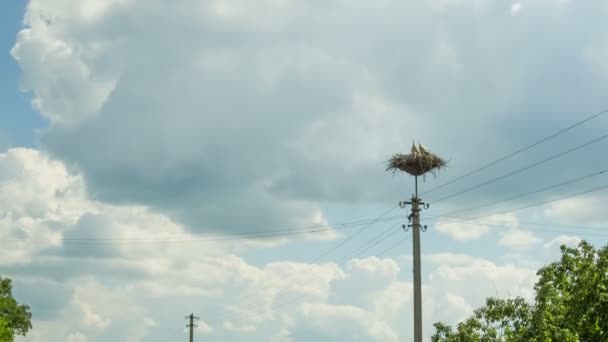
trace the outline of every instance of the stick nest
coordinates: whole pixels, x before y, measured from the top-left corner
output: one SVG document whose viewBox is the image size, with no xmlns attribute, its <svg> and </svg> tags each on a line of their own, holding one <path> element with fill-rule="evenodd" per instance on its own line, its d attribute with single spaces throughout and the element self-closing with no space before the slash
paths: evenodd
<svg viewBox="0 0 608 342">
<path fill-rule="evenodd" d="M 431 172 L 434 176 L 437 171 L 447 166 L 447 161 L 429 151 L 421 145 L 417 146 L 413 144 L 410 154 L 396 154 L 388 160 L 386 171 L 391 171 L 394 173 L 401 171 L 414 176 L 419 176 Z"/>
</svg>

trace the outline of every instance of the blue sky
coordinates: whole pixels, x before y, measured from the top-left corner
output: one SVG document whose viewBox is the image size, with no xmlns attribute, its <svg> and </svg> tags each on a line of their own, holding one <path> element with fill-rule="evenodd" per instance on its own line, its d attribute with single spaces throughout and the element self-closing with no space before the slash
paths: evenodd
<svg viewBox="0 0 608 342">
<path fill-rule="evenodd" d="M 423 198 L 432 205 L 422 216 L 429 229 L 423 235 L 424 333 L 430 337 L 433 321 L 459 322 L 490 296 L 521 296 L 532 301 L 536 269 L 559 255 L 559 244 L 575 244 L 584 238 L 598 245 L 606 243 L 605 191 L 559 200 L 566 195 L 608 184 L 606 173 L 511 201 L 462 213 L 467 218 L 554 200 L 548 204 L 465 222 L 432 219 L 451 211 L 512 197 L 607 169 L 607 138 L 471 191 L 460 192 L 606 135 L 607 113 L 484 170 L 427 194 L 431 189 L 608 108 L 608 37 L 604 22 L 608 5 L 557 1 L 486 2 L 461 0 L 427 3 L 413 1 L 295 2 L 219 0 L 189 0 L 172 7 L 161 1 L 124 0 L 100 1 L 30 0 L 25 8 L 21 2 L 11 2 L 0 15 L 0 149 L 0 231 L 8 246 L 0 252 L 0 274 L 14 278 L 16 297 L 32 306 L 35 329 L 21 341 L 170 341 L 184 338 L 183 316 L 193 312 L 202 318 L 197 338 L 227 341 L 410 341 L 411 332 L 411 231 L 400 231 L 408 210 L 393 207 L 413 192 L 412 177 L 387 173 L 383 166 L 392 153 L 408 151 L 414 139 L 449 160 L 449 167 L 419 183 Z M 340 224 L 381 216 L 402 218 L 342 229 Z M 279 236 L 282 230 L 322 226 L 331 228 L 309 234 Z M 236 234 L 274 233 L 272 239 L 231 239 Z M 55 296 L 41 295 L 40 288 L 51 289 Z M 402 238 L 402 244 L 382 254 Z"/>
<path fill-rule="evenodd" d="M 15 34 L 22 27 L 24 8 L 24 2 L 20 1 L 12 1 L 7 3 L 3 6 L 3 10 L 0 14 L 0 44 L 2 51 L 0 58 L 0 74 L 2 74 L 2 82 L 0 82 L 0 100 L 2 104 L 2 119 L 0 122 L 0 128 L 1 134 L 7 139 L 6 143 L 15 146 L 26 146 L 30 147 L 37 146 L 38 142 L 36 130 L 46 126 L 39 113 L 33 110 L 30 103 L 31 97 L 19 90 L 19 69 L 18 65 L 12 57 L 9 52 L 15 41 Z"/>
</svg>

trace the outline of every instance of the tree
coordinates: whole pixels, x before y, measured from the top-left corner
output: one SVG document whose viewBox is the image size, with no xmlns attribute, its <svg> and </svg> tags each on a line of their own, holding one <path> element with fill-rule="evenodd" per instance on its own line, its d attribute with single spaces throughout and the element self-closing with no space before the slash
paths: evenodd
<svg viewBox="0 0 608 342">
<path fill-rule="evenodd" d="M 536 294 L 534 305 L 529 305 L 523 298 L 505 299 L 488 298 L 484 307 L 477 309 L 471 317 L 457 325 L 456 329 L 440 322 L 434 324 L 436 331 L 432 338 L 432 342 L 469 342 L 502 341 L 506 342 L 533 341 L 538 342 L 561 341 L 608 341 L 608 276 L 608 245 L 598 250 L 584 240 L 575 248 L 561 246 L 561 259 L 541 268 L 536 274 L 540 277 L 534 288 Z"/>
<path fill-rule="evenodd" d="M 21 335 L 25 336 L 28 331 L 32 328 L 31 321 L 31 314 L 27 305 L 21 305 L 12 297 L 12 284 L 10 279 L 0 277 L 0 342 L 9 342 L 14 340 L 15 335 Z"/>
<path fill-rule="evenodd" d="M 14 336 L 13 332 L 9 329 L 7 321 L 3 318 L 0 318 L 0 342 L 6 342 L 13 341 L 13 336 Z"/>
</svg>

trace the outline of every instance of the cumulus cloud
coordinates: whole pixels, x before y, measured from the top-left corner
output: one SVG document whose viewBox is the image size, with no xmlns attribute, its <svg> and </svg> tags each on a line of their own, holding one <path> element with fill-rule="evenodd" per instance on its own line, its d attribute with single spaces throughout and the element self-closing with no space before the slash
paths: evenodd
<svg viewBox="0 0 608 342">
<path fill-rule="evenodd" d="M 323 341 L 330 341 L 343 338 L 352 341 L 397 341 L 397 334 L 384 322 L 376 320 L 373 316 L 361 309 L 356 307 L 342 306 L 332 306 L 320 304 L 306 305 L 303 308 L 303 314 L 305 318 L 306 326 L 310 326 L 312 331 L 316 332 L 316 337 L 321 339 Z M 297 339 L 300 332 L 296 331 L 295 336 Z M 303 332 L 303 337 L 309 334 Z M 309 338 L 315 337 L 309 335 Z"/>
<path fill-rule="evenodd" d="M 200 321 L 196 324 L 198 325 L 197 330 L 198 331 L 203 334 L 209 333 L 213 331 L 214 330 L 212 326 L 208 324 L 203 321 Z"/>
<path fill-rule="evenodd" d="M 474 302 L 467 305 L 481 305 L 484 299 L 491 296 L 498 297 L 503 297 L 521 295 L 528 299 L 533 299 L 533 285 L 536 280 L 536 269 L 529 267 L 517 266 L 513 264 L 508 264 L 500 265 L 489 260 L 468 256 L 469 261 L 465 263 L 449 263 L 439 264 L 429 275 L 430 282 L 434 284 L 445 284 L 439 288 L 445 288 L 445 292 L 450 292 L 464 298 L 475 298 Z M 462 291 L 457 294 L 449 290 L 452 288 L 458 288 Z M 472 284 L 476 284 L 477 288 L 466 288 Z M 436 262 L 445 256 L 441 256 Z"/>
<path fill-rule="evenodd" d="M 73 175 L 63 165 L 34 150 L 17 149 L 7 151 L 0 159 L 4 173 L 0 188 L 21 187 L 20 181 L 33 187 L 31 198 L 37 193 L 45 198 L 46 205 L 35 210 L 25 210 L 31 200 L 25 196 L 5 208 L 14 220 L 30 219 L 37 223 L 36 236 L 27 231 L 13 232 L 14 228 L 3 226 L 2 233 L 21 239 L 40 238 L 51 231 L 59 237 L 24 252 L 30 258 L 2 260 L 2 271 L 15 279 L 19 296 L 33 308 L 36 328 L 25 341 L 68 340 L 80 341 L 139 340 L 152 335 L 182 336 L 183 321 L 175 322 L 174 317 L 183 317 L 186 308 L 200 316 L 203 323 L 197 332 L 217 339 L 238 341 L 269 337 L 275 341 L 335 340 L 337 336 L 349 336 L 356 340 L 396 341 L 411 332 L 411 323 L 404 325 L 402 319 L 411 313 L 411 283 L 400 280 L 401 268 L 394 259 L 373 257 L 353 259 L 341 266 L 333 263 L 311 264 L 282 261 L 256 266 L 235 255 L 226 254 L 226 249 L 217 242 L 203 253 L 195 245 L 192 253 L 183 245 L 161 248 L 156 244 L 131 245 L 69 246 L 70 239 L 90 239 L 102 236 L 126 239 L 150 239 L 168 233 L 192 239 L 178 224 L 143 207 L 109 205 L 90 200 L 84 191 L 81 177 Z M 443 308 L 443 317 L 435 309 L 426 311 L 427 334 L 434 319 L 453 319 L 469 309 L 466 290 L 452 288 L 449 295 L 434 303 L 432 298 L 445 289 L 425 284 L 425 308 Z M 447 253 L 430 256 L 437 264 L 450 259 L 454 265 L 485 262 L 466 255 L 449 258 Z M 51 298 L 33 288 L 45 288 L 55 295 Z M 56 227 L 48 224 L 48 217 L 53 217 Z M 20 251 L 15 247 L 6 249 L 8 253 Z"/>
<path fill-rule="evenodd" d="M 105 258 L 104 262 L 111 263 L 117 258 L 133 258 L 171 250 L 170 246 L 158 242 L 162 240 L 190 240 L 194 237 L 187 233 L 181 226 L 165 216 L 154 213 L 147 208 L 139 206 L 114 206 L 104 204 L 88 198 L 82 177 L 69 171 L 64 164 L 51 158 L 36 150 L 17 148 L 0 155 L 0 203 L 2 203 L 0 226 L 4 238 L 9 239 L 10 244 L 0 252 L 3 256 L 2 263 L 7 266 L 25 262 L 24 268 L 33 267 L 39 262 L 45 262 L 52 270 L 56 255 L 74 257 L 66 261 L 75 265 L 83 265 L 89 262 L 88 258 L 98 257 Z M 143 267 L 148 271 L 152 271 L 152 267 L 160 267 L 164 263 L 160 262 L 154 266 Z M 58 267 L 65 267 L 65 271 L 73 271 L 62 262 Z M 146 262 L 136 261 L 140 266 L 145 266 Z M 128 249 L 125 243 L 130 243 Z"/>
<path fill-rule="evenodd" d="M 587 196 L 585 197 L 580 197 L 570 198 L 555 202 L 545 209 L 545 215 L 550 218 L 564 223 L 575 224 L 599 224 L 608 222 L 605 212 L 604 207 L 606 196 Z"/>
<path fill-rule="evenodd" d="M 476 259 L 469 255 L 464 254 L 444 253 L 434 253 L 436 254 L 426 255 L 425 260 L 432 263 L 436 265 L 449 265 L 447 266 L 465 265 L 471 263 Z"/>
<path fill-rule="evenodd" d="M 30 0 L 23 27 L 11 52 L 23 70 L 23 88 L 31 92 L 35 106 L 52 122 L 42 135 L 42 143 L 49 152 L 83 171 L 89 192 L 96 198 L 114 203 L 134 203 L 149 206 L 180 221 L 192 231 L 248 231 L 310 225 L 323 220 L 322 201 L 375 201 L 397 195 L 396 180 L 384 175 L 382 164 L 390 153 L 402 150 L 412 136 L 428 139 L 437 150 L 455 158 L 454 172 L 459 172 L 487 148 L 504 149 L 502 145 L 490 146 L 500 132 L 487 128 L 516 109 L 534 107 L 539 99 L 525 87 L 543 88 L 556 99 L 571 91 L 565 84 L 590 84 L 580 88 L 581 101 L 592 103 L 600 94 L 588 79 L 594 73 L 581 71 L 573 82 L 546 82 L 545 75 L 571 76 L 553 56 L 575 59 L 592 41 L 579 40 L 567 50 L 551 29 L 537 34 L 538 20 L 562 11 L 556 6 L 526 5 L 528 17 L 513 28 L 512 18 L 488 4 L 453 1 L 434 4 L 389 1 L 381 4 L 329 2 L 324 5 L 290 2 L 261 1 L 254 8 L 242 1 L 185 2 L 182 6 L 163 6 L 162 2 L 126 0 L 104 2 L 86 1 L 74 6 L 65 1 Z M 556 122 L 573 106 L 557 106 L 562 114 L 551 113 Z M 573 12 L 558 18 L 570 24 L 580 14 Z M 584 25 L 570 25 L 572 32 L 586 32 Z M 453 134 L 479 127 L 478 134 Z M 412 13 L 406 22 L 398 13 Z M 466 119 L 449 113 L 466 113 Z M 527 55 L 511 53 L 528 49 Z M 473 148 L 463 153 L 461 145 Z M 546 45 L 536 50 L 539 40 Z"/>
<path fill-rule="evenodd" d="M 557 237 L 548 242 L 547 242 L 542 246 L 546 249 L 553 249 L 558 248 L 562 245 L 566 245 L 570 247 L 573 247 L 577 245 L 581 242 L 580 238 L 574 235 L 561 235 Z"/>
<path fill-rule="evenodd" d="M 534 235 L 532 232 L 518 229 L 509 229 L 508 231 L 501 234 L 501 237 L 498 243 L 500 245 L 508 248 L 521 249 L 529 248 L 541 242 L 542 240 Z"/>
<path fill-rule="evenodd" d="M 491 228 L 501 228 L 501 229 L 518 226 L 518 218 L 512 214 L 499 214 L 480 221 L 474 220 L 469 220 L 459 221 L 458 219 L 444 220 L 439 221 L 436 226 L 436 230 L 445 234 L 458 241 L 476 240 L 484 236 L 489 232 Z"/>
<path fill-rule="evenodd" d="M 78 332 L 76 333 L 75 333 L 68 335 L 67 340 L 69 342 L 88 342 L 88 340 L 86 336 L 83 334 Z"/>
<path fill-rule="evenodd" d="M 447 234 L 454 239 L 460 241 L 473 240 L 478 239 L 488 233 L 489 229 L 487 225 L 483 224 L 468 222 L 441 222 L 437 224 L 436 229 L 438 231 Z"/>
<path fill-rule="evenodd" d="M 471 305 L 467 303 L 466 299 L 458 295 L 451 293 L 446 293 L 442 299 L 442 302 L 445 303 L 443 306 L 447 312 L 443 313 L 443 317 L 449 317 L 450 320 L 460 321 L 465 319 L 470 316 L 474 309 Z"/>
<path fill-rule="evenodd" d="M 22 86 L 31 96 L 34 107 L 50 122 L 41 134 L 41 150 L 13 149 L 0 156 L 0 232 L 11 241 L 0 252 L 0 270 L 25 286 L 22 294 L 33 301 L 36 323 L 26 341 L 137 341 L 149 336 L 184 336 L 182 316 L 194 311 L 205 321 L 201 333 L 214 340 L 331 341 L 347 336 L 352 340 L 402 340 L 411 334 L 411 290 L 409 269 L 391 259 L 361 258 L 342 265 L 250 260 L 232 253 L 253 243 L 191 243 L 202 234 L 247 232 L 327 224 L 326 203 L 367 204 L 403 196 L 403 178 L 387 176 L 382 166 L 389 154 L 403 150 L 416 137 L 453 161 L 441 177 L 460 175 L 490 155 L 511 151 L 513 142 L 534 141 L 540 133 L 553 132 L 585 108 L 606 105 L 605 32 L 588 26 L 603 20 L 607 6 L 601 2 L 565 6 L 549 0 L 525 3 L 525 12 L 513 17 L 504 3 L 481 1 L 414 2 L 410 1 L 350 2 L 236 1 L 186 1 L 171 7 L 162 1 L 124 0 L 100 1 L 30 0 L 12 54 L 22 70 Z M 535 270 L 448 251 L 431 256 L 424 289 L 426 335 L 437 318 L 454 322 L 491 295 L 523 295 L 530 299 Z M 443 222 L 437 229 L 460 242 L 485 238 L 494 224 L 513 228 L 501 236 L 506 247 L 536 240 L 517 229 L 517 221 L 501 219 L 484 222 Z M 474 199 L 491 197 L 564 175 L 568 170 L 558 168 L 509 183 L 486 189 Z M 63 305 L 31 295 L 37 282 L 56 292 Z M 592 167 L 603 161 L 582 155 L 571 160 L 571 164 Z M 110 243 L 85 245 L 81 242 L 96 237 L 108 238 Z M 582 126 L 575 139 L 601 128 Z M 516 162 L 537 161 L 539 155 L 527 154 Z M 554 29 L 568 24 L 569 33 Z M 544 122 L 541 128 L 529 123 L 536 120 Z"/>
<path fill-rule="evenodd" d="M 568 247 L 576 247 L 582 240 L 581 238 L 575 235 L 560 235 L 542 244 L 543 246 L 545 259 L 546 258 L 551 261 L 559 260 L 561 257 L 561 252 L 560 248 L 563 244 Z"/>
<path fill-rule="evenodd" d="M 517 2 L 513 4 L 512 3 L 511 10 L 511 14 L 514 15 L 518 14 L 522 9 L 522 4 L 518 2 Z"/>
</svg>

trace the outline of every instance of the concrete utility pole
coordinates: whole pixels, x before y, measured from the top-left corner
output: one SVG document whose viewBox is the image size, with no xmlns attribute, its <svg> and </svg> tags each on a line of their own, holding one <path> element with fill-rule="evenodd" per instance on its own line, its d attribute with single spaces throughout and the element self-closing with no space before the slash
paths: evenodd
<svg viewBox="0 0 608 342">
<path fill-rule="evenodd" d="M 421 264 L 420 231 L 426 231 L 427 227 L 420 224 L 420 214 L 421 206 L 427 210 L 429 206 L 420 200 L 418 196 L 418 176 L 422 176 L 430 172 L 434 174 L 434 172 L 446 166 L 447 162 L 442 158 L 431 152 L 420 144 L 417 146 L 413 142 L 410 154 L 396 154 L 388 160 L 387 166 L 386 170 L 394 172 L 400 171 L 415 176 L 415 192 L 410 202 L 400 202 L 399 204 L 402 209 L 407 205 L 411 205 L 411 213 L 408 218 L 409 222 L 408 226 L 403 225 L 404 231 L 412 227 L 413 239 L 413 243 L 414 313 L 414 342 L 422 342 L 422 304 L 421 281 Z"/>
<path fill-rule="evenodd" d="M 400 202 L 400 206 L 403 208 L 407 205 L 411 205 L 411 213 L 408 217 L 408 221 L 412 223 L 407 226 L 412 228 L 413 240 L 413 256 L 414 300 L 414 342 L 422 342 L 422 304 L 421 281 L 421 264 L 420 231 L 426 231 L 427 227 L 420 225 L 420 204 L 425 208 L 428 208 L 428 204 L 423 203 L 418 196 L 418 175 L 415 178 L 415 193 L 410 202 Z"/>
<path fill-rule="evenodd" d="M 194 316 L 192 312 L 189 316 L 186 316 L 186 319 L 189 319 L 189 324 L 185 326 L 189 328 L 189 342 L 193 342 L 193 329 L 196 327 L 198 327 L 198 325 L 194 324 L 194 320 L 199 320 L 199 318 Z"/>
</svg>

